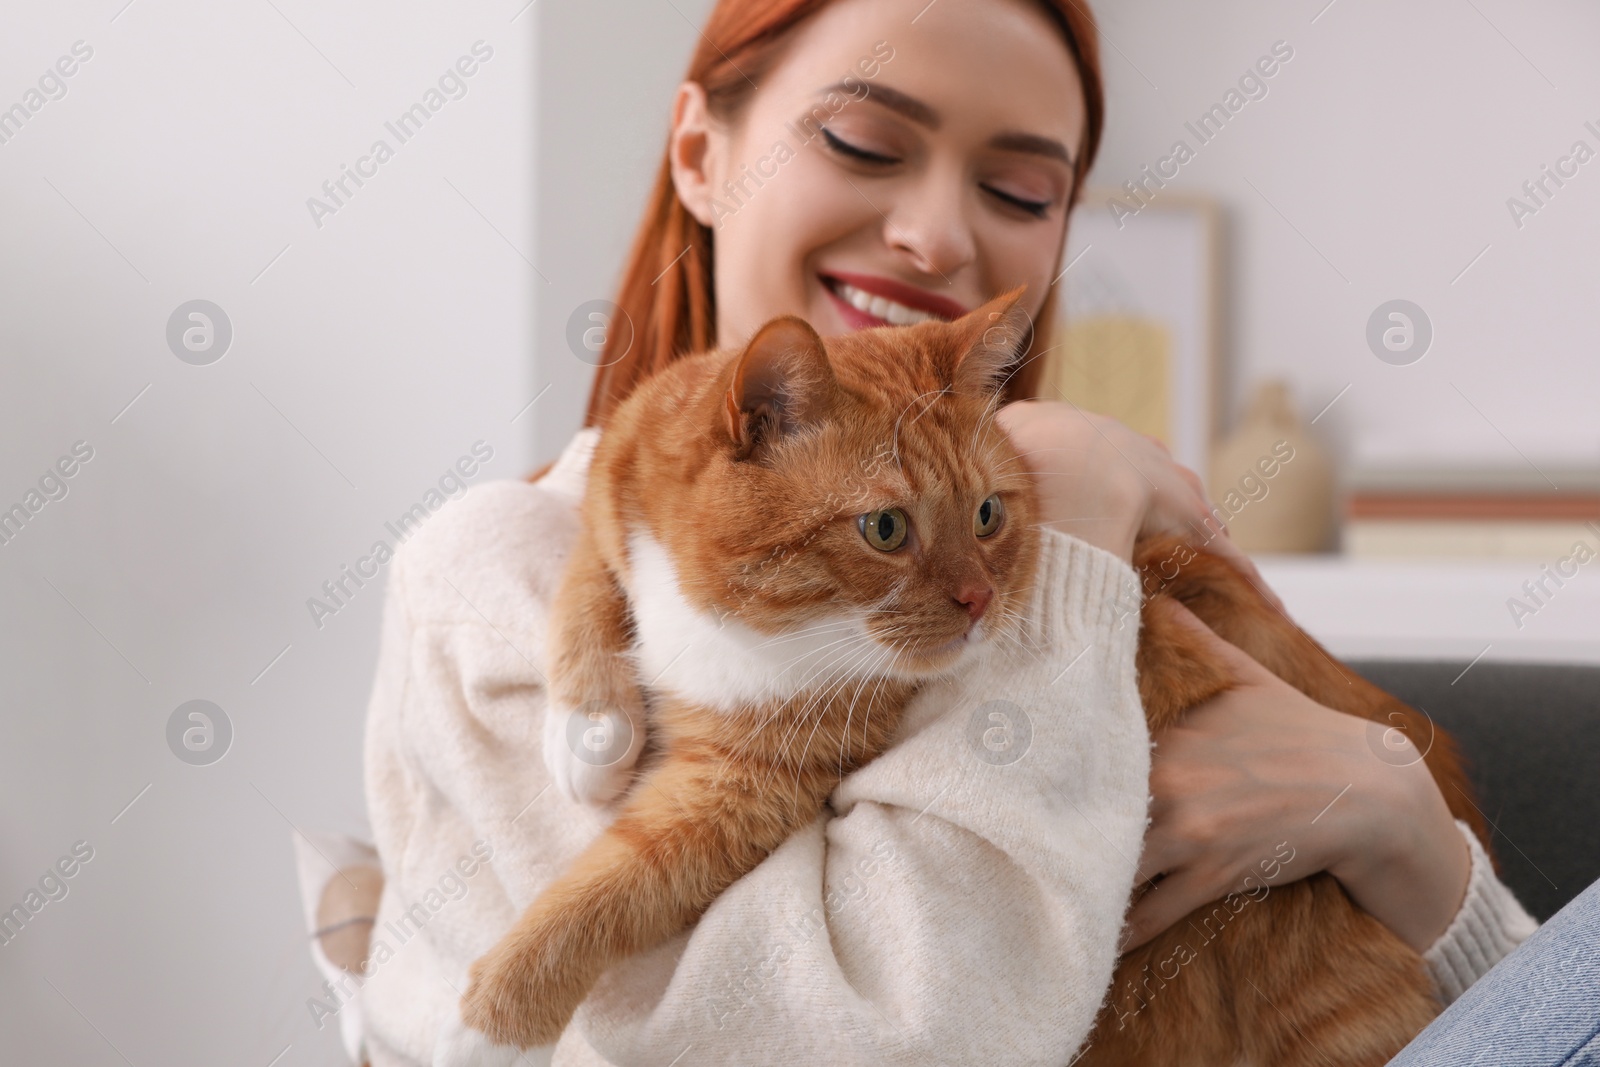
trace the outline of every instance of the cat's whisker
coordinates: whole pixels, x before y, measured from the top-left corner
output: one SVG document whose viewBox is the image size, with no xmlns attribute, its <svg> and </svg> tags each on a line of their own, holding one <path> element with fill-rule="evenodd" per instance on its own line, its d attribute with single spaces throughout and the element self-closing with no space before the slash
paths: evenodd
<svg viewBox="0 0 1600 1067">
<path fill-rule="evenodd" d="M 811 709 L 827 698 L 833 691 L 852 680 L 856 673 L 854 669 L 856 662 L 871 652 L 876 643 L 869 638 L 863 640 L 860 644 L 839 654 L 830 666 L 830 676 L 807 700 L 798 710 L 797 719 L 804 720 L 810 713 Z"/>
<path fill-rule="evenodd" d="M 1020 651 L 1032 652 L 1037 657 L 1037 653 L 1027 647 L 1022 638 L 1027 620 L 1025 616 L 1015 612 L 1001 615 L 1001 622 L 1012 624 L 996 626 L 990 636 L 998 642 L 1008 642 Z"/>
<path fill-rule="evenodd" d="M 974 452 L 977 448 L 979 437 L 989 430 L 996 418 L 1000 409 L 1000 398 L 997 394 L 989 402 L 975 425 L 968 452 Z M 997 446 L 991 443 L 991 451 Z"/>
<path fill-rule="evenodd" d="M 842 673 L 839 677 L 809 699 L 799 713 L 794 716 L 790 725 L 780 740 L 780 750 L 765 781 L 769 781 L 783 763 L 793 743 L 809 715 L 812 708 L 819 707 L 832 698 L 833 693 L 841 689 L 853 679 L 849 673 Z M 851 661 L 871 653 L 871 648 L 865 647 L 854 650 L 851 656 Z M 806 744 L 808 752 L 811 737 L 823 720 L 823 716 L 819 715 Z M 802 764 L 796 763 L 797 769 Z"/>
<path fill-rule="evenodd" d="M 786 751 L 789 734 L 797 731 L 816 702 L 814 697 L 798 708 L 794 707 L 792 698 L 786 701 L 780 701 L 774 711 L 760 727 L 764 730 L 775 719 L 787 713 L 792 720 L 785 728 L 783 744 Z M 825 676 L 855 657 L 860 647 L 874 643 L 864 635 L 852 634 L 847 638 L 828 647 L 844 644 L 848 646 L 836 652 L 828 662 L 820 666 L 815 674 Z M 724 757 L 723 766 L 735 756 L 741 753 L 745 747 L 754 741 L 756 734 L 752 730 L 743 742 Z M 841 684 L 851 679 L 846 671 L 837 682 Z"/>
<path fill-rule="evenodd" d="M 785 674 L 809 658 L 827 651 L 839 645 L 859 638 L 863 636 L 860 631 L 853 626 L 842 627 L 843 636 L 800 653 L 791 658 L 780 671 L 780 675 Z"/>
<path fill-rule="evenodd" d="M 867 751 L 868 745 L 867 728 L 870 722 L 871 710 L 877 699 L 878 694 L 887 680 L 887 675 L 879 670 L 875 685 L 863 708 L 862 749 Z M 847 717 L 842 732 L 842 742 L 839 752 L 839 779 L 844 777 L 844 757 L 849 745 L 850 725 L 853 720 L 856 704 L 853 700 L 847 712 Z M 881 650 L 880 663 L 887 665 L 899 654 L 897 648 L 890 643 Z"/>
<path fill-rule="evenodd" d="M 856 708 L 861 702 L 861 689 L 866 687 L 868 681 L 872 681 L 872 692 L 862 710 L 862 715 L 869 715 L 878 692 L 888 678 L 885 668 L 893 661 L 894 649 L 879 642 L 869 666 L 862 675 L 861 682 L 856 688 L 845 711 L 845 724 L 840 734 L 838 753 L 840 760 L 840 777 L 843 777 L 843 759 L 850 748 L 850 724 L 856 714 Z M 862 734 L 862 749 L 866 749 L 866 734 Z"/>
<path fill-rule="evenodd" d="M 1044 357 L 1062 346 L 1061 342 L 1054 344 L 1036 350 L 1019 362 L 1006 376 L 1003 380 L 1003 386 L 1009 385 L 1010 381 L 1029 364 Z"/>
<path fill-rule="evenodd" d="M 846 711 L 846 720 L 841 731 L 840 743 L 838 749 L 840 762 L 838 776 L 841 780 L 844 776 L 843 761 L 849 746 L 849 727 L 862 690 L 868 682 L 876 679 L 872 696 L 868 698 L 867 710 L 870 710 L 871 703 L 885 678 L 879 669 L 885 661 L 884 657 L 887 650 L 880 646 L 871 664 L 848 701 Z M 802 763 L 809 750 L 810 740 L 808 739 L 807 748 L 802 754 Z M 797 793 L 799 786 L 799 776 L 797 771 L 796 782 Z"/>
<path fill-rule="evenodd" d="M 807 657 L 832 651 L 832 655 L 828 661 L 818 665 L 809 677 L 824 676 L 842 659 L 852 651 L 854 644 L 861 641 L 865 635 L 852 632 L 845 637 L 808 652 Z M 753 742 L 757 732 L 771 725 L 774 720 L 785 714 L 794 712 L 793 697 L 785 698 L 774 694 L 774 709 L 756 729 L 747 732 L 745 739 L 724 757 L 724 765 L 735 756 L 740 754 L 746 746 Z M 806 656 L 799 657 L 784 668 L 785 673 Z M 809 680 L 798 687 L 803 691 L 810 686 Z"/>
<path fill-rule="evenodd" d="M 809 658 L 830 650 L 838 646 L 865 639 L 870 639 L 867 635 L 857 632 L 851 632 L 844 637 L 812 650 L 794 659 L 779 672 L 777 677 L 781 678 L 798 664 Z M 828 667 L 820 666 L 808 674 L 802 675 L 796 685 L 803 689 L 820 675 L 825 677 Z"/>
<path fill-rule="evenodd" d="M 869 736 L 868 732 L 873 705 L 870 701 L 864 710 L 862 730 L 862 744 L 864 750 L 867 746 Z M 900 656 L 905 646 L 905 642 L 895 641 L 889 644 L 886 650 L 892 661 Z M 880 679 L 880 686 L 886 682 L 888 677 L 885 673 Z M 874 701 L 877 696 L 874 692 Z"/>
<path fill-rule="evenodd" d="M 829 632 L 848 632 L 854 625 L 853 621 L 836 621 L 831 623 L 823 624 L 774 636 L 749 648 L 753 652 L 768 648 L 775 645 Z"/>
<path fill-rule="evenodd" d="M 811 731 L 807 738 L 806 743 L 798 758 L 794 763 L 796 775 L 796 779 L 794 784 L 796 800 L 798 801 L 798 792 L 801 774 L 803 773 L 805 760 L 817 732 L 825 720 L 825 716 L 817 715 Z M 860 689 L 871 676 L 863 674 L 857 686 L 856 692 L 852 697 L 848 707 L 853 710 L 855 697 L 859 696 Z M 844 690 L 842 684 L 838 690 Z"/>
<path fill-rule="evenodd" d="M 760 733 L 765 731 L 773 722 L 786 714 L 794 714 L 793 697 L 785 699 L 775 698 L 774 709 L 763 722 L 754 729 L 747 731 L 743 740 L 725 755 L 722 766 L 743 753 L 744 749 L 752 745 Z"/>
</svg>

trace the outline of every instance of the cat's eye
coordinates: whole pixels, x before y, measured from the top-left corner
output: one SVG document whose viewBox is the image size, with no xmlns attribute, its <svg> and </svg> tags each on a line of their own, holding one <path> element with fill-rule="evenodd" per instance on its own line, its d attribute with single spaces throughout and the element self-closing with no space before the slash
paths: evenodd
<svg viewBox="0 0 1600 1067">
<path fill-rule="evenodd" d="M 909 531 L 909 521 L 904 511 L 898 508 L 888 508 L 864 514 L 859 519 L 859 525 L 863 536 L 872 547 L 884 552 L 892 552 L 899 548 L 905 541 Z"/>
<path fill-rule="evenodd" d="M 990 536 L 999 529 L 1003 518 L 1003 507 L 999 494 L 992 494 L 982 502 L 975 514 L 974 533 L 981 538 Z"/>
</svg>

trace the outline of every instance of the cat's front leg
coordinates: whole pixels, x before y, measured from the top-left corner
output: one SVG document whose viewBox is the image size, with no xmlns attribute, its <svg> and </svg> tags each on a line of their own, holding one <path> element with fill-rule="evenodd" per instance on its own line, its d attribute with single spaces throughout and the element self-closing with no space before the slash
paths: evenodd
<svg viewBox="0 0 1600 1067">
<path fill-rule="evenodd" d="M 587 909 L 569 903 L 564 909 L 547 902 L 471 966 L 469 984 L 460 1004 L 460 1020 L 468 1034 L 480 1037 L 493 1063 L 493 1052 L 556 1044 L 570 1019 L 603 970 L 605 955 L 602 932 L 581 927 L 579 920 L 587 917 Z"/>
<path fill-rule="evenodd" d="M 690 926 L 722 891 L 749 871 L 797 829 L 811 820 L 838 778 L 822 760 L 821 773 L 802 773 L 792 787 L 773 788 L 766 777 L 770 764 L 714 757 L 727 751 L 702 742 L 692 758 L 681 758 L 668 743 L 663 760 L 651 771 L 650 788 L 638 789 L 625 800 L 616 818 L 526 910 L 493 948 L 474 963 L 460 1007 L 461 1028 L 482 1035 L 480 1047 L 528 1047 L 553 1043 L 608 966 L 654 947 Z"/>
<path fill-rule="evenodd" d="M 597 804 L 609 802 L 629 787 L 645 737 L 645 708 L 632 661 L 626 655 L 634 636 L 626 596 L 591 540 L 576 545 L 553 605 L 549 695 L 542 735 L 542 756 L 556 788 L 573 801 Z"/>
</svg>

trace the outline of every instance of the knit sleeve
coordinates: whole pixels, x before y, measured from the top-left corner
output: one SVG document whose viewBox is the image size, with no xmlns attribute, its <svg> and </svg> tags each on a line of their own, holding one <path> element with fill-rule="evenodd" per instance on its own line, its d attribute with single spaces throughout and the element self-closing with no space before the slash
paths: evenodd
<svg viewBox="0 0 1600 1067">
<path fill-rule="evenodd" d="M 998 642 L 979 668 L 926 688 L 913 700 L 895 746 L 841 783 L 824 813 L 718 898 L 692 931 L 609 971 L 564 1034 L 553 1063 L 662 1064 L 688 1051 L 682 1063 L 881 1065 L 952 1063 L 1065 1064 L 1088 1035 L 1116 963 L 1116 942 L 1133 881 L 1147 814 L 1149 739 L 1136 686 L 1138 580 L 1126 562 L 1083 542 L 1046 528 L 1041 563 L 1020 640 Z"/>
<path fill-rule="evenodd" d="M 718 898 L 692 929 L 607 971 L 554 1049 L 553 1065 L 784 1064 L 1068 1063 L 1087 1036 L 1109 983 L 1146 823 L 1150 743 L 1136 684 L 1139 584 L 1127 562 L 1072 537 L 1045 528 L 1039 566 L 1014 639 L 997 640 L 974 667 L 923 689 L 907 708 L 895 745 L 842 782 L 820 814 Z M 540 750 L 549 605 L 575 536 L 587 444 L 581 436 L 541 482 L 480 484 L 419 532 L 395 558 L 367 740 L 368 802 L 387 881 L 372 944 L 374 967 L 361 990 L 367 1051 L 376 1066 L 429 1064 L 436 1034 L 456 1015 L 467 969 L 606 825 L 606 812 L 570 802 L 550 785 Z"/>
<path fill-rule="evenodd" d="M 1457 820 L 1457 825 L 1467 842 L 1471 856 L 1471 870 L 1464 900 L 1452 923 L 1423 956 L 1443 1002 L 1448 1005 L 1537 929 L 1538 925 L 1496 875 L 1488 856 L 1476 836 L 1464 821 Z"/>
<path fill-rule="evenodd" d="M 399 532 L 388 569 L 382 637 L 367 718 L 365 761 L 367 807 L 386 879 L 370 944 L 370 969 L 360 990 L 366 1052 L 374 1065 L 414 1067 L 430 1063 L 437 1031 L 456 1011 L 466 971 L 499 937 L 522 909 L 605 825 L 600 813 L 557 803 L 543 766 L 539 728 L 544 710 L 547 614 L 579 525 L 576 510 L 596 433 L 578 433 L 552 469 L 537 483 L 505 481 L 480 483 L 419 525 Z"/>
</svg>

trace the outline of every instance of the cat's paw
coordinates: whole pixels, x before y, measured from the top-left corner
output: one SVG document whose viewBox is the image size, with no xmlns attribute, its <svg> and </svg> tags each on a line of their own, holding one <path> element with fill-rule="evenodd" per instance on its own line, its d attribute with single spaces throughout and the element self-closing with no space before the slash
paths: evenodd
<svg viewBox="0 0 1600 1067">
<path fill-rule="evenodd" d="M 488 1036 L 467 1026 L 458 1014 L 452 1013 L 437 1035 L 432 1057 L 432 1067 L 534 1067 L 550 1063 L 551 1047 L 524 1049 L 512 1045 L 495 1044 Z"/>
<path fill-rule="evenodd" d="M 623 793 L 633 780 L 633 772 L 644 743 L 644 719 L 642 702 L 635 698 L 627 705 L 595 699 L 575 707 L 553 700 L 547 708 L 542 737 L 543 758 L 555 787 L 570 800 L 597 805 L 607 803 Z"/>
<path fill-rule="evenodd" d="M 555 1044 L 598 975 L 589 951 L 576 958 L 558 948 L 557 929 L 546 924 L 534 931 L 511 934 L 471 966 L 468 986 L 460 1002 L 461 1034 L 455 1038 L 459 1046 L 475 1054 L 498 1055 L 505 1049 L 528 1050 Z M 502 1060 L 489 1058 L 482 1062 L 498 1065 Z M 579 949 L 579 944 L 565 943 L 566 949 Z"/>
</svg>

